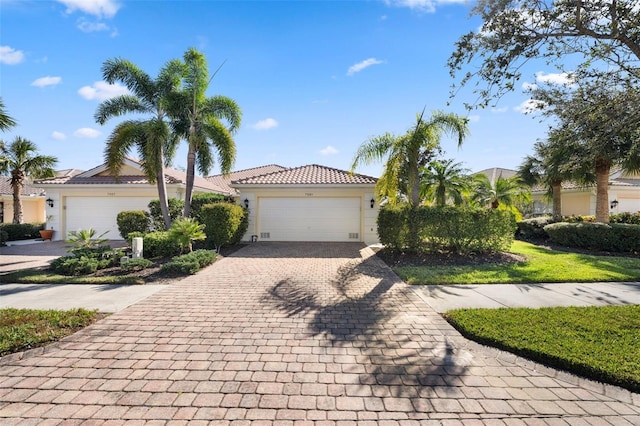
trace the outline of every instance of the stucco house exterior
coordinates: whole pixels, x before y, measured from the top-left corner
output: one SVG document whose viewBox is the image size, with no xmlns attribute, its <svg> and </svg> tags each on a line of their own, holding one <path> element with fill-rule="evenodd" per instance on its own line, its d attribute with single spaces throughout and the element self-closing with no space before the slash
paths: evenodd
<svg viewBox="0 0 640 426">
<path fill-rule="evenodd" d="M 111 176 L 105 163 L 90 170 L 73 175 L 66 175 L 37 181 L 37 185 L 44 189 L 53 206 L 46 205 L 47 228 L 54 230 L 53 240 L 61 240 L 67 238 L 69 232 L 91 228 L 95 229 L 98 235 L 106 232 L 104 238 L 115 239 L 122 239 L 118 231 L 116 219 L 118 212 L 126 210 L 148 210 L 148 202 L 158 198 L 157 186 L 148 182 L 137 160 L 126 158 L 119 177 Z M 186 185 L 186 173 L 178 170 L 165 169 L 165 178 L 168 198 L 183 199 Z M 215 192 L 225 194 L 224 190 L 204 178 L 195 177 L 194 193 Z"/>
<path fill-rule="evenodd" d="M 243 241 L 324 241 L 378 243 L 376 220 L 379 204 L 375 198 L 375 190 L 376 178 L 320 165 L 313 164 L 294 168 L 283 168 L 261 174 L 231 176 L 229 186 L 236 190 L 237 200 L 249 208 L 249 227 Z"/>
<path fill-rule="evenodd" d="M 45 207 L 45 200 L 47 196 L 43 188 L 29 183 L 24 185 L 21 192 L 23 219 L 23 223 L 40 223 L 45 222 L 46 218 Z M 12 178 L 6 177 L 0 177 L 0 223 L 12 223 L 14 214 L 13 201 L 13 189 L 10 182 Z"/>
</svg>

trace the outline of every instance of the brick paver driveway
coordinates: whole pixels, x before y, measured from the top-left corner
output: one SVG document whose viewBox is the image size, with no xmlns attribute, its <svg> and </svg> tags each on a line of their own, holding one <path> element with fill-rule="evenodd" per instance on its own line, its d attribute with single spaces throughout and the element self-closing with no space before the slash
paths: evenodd
<svg viewBox="0 0 640 426">
<path fill-rule="evenodd" d="M 0 361 L 0 424 L 82 424 L 144 424 L 185 423 L 189 421 L 216 424 L 324 424 L 361 422 L 375 424 L 490 424 L 537 425 L 640 424 L 640 395 L 582 380 L 466 341 L 376 258 L 369 249 L 357 244 L 293 244 L 259 243 L 247 247 L 222 260 L 196 276 L 190 277 L 52 347 L 20 356 L 7 356 Z"/>
</svg>

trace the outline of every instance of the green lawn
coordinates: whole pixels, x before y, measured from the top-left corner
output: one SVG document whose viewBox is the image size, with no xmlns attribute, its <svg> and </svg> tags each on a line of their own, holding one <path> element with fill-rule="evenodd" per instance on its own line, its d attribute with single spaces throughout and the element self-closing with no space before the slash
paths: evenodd
<svg viewBox="0 0 640 426">
<path fill-rule="evenodd" d="M 57 274 L 49 270 L 35 269 L 26 269 L 0 275 L 0 282 L 6 283 L 37 284 L 146 284 L 142 278 L 132 275 L 112 276 L 69 276 Z"/>
<path fill-rule="evenodd" d="M 504 349 L 551 366 L 567 370 L 589 378 L 621 386 L 636 392 L 640 391 L 640 305 L 628 306 L 582 307 L 567 307 L 532 309 L 525 308 L 509 309 L 461 309 L 448 312 L 445 316 L 463 335 L 484 344 Z"/>
<path fill-rule="evenodd" d="M 640 257 L 599 256 L 551 250 L 521 241 L 515 241 L 511 248 L 511 252 L 526 257 L 527 261 L 513 264 L 500 264 L 465 266 L 449 266 L 435 267 L 431 266 L 417 267 L 397 267 L 393 270 L 406 282 L 412 284 L 467 284 L 575 282 L 640 281 Z"/>
<path fill-rule="evenodd" d="M 100 315 L 95 311 L 90 311 L 83 309 L 76 309 L 67 311 L 47 310 L 37 310 L 6 308 L 0 310 L 0 356 L 44 345 L 51 342 L 56 341 L 77 331 L 89 325 L 97 320 Z"/>
</svg>

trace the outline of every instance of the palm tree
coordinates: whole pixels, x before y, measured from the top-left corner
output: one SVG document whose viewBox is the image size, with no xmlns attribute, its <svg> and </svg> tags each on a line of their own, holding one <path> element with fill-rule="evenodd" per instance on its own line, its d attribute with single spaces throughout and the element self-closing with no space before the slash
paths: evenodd
<svg viewBox="0 0 640 426">
<path fill-rule="evenodd" d="M 0 98 L 0 130 L 3 131 L 7 130 L 16 125 L 16 123 L 14 119 L 9 116 L 5 109 L 5 106 L 1 97 Z"/>
<path fill-rule="evenodd" d="M 232 136 L 240 126 L 242 113 L 235 101 L 227 97 L 221 96 L 206 97 L 206 92 L 211 81 L 215 75 L 210 77 L 205 56 L 194 48 L 190 48 L 184 55 L 183 73 L 182 77 L 184 86 L 180 92 L 172 96 L 172 100 L 170 104 L 171 114 L 174 120 L 174 130 L 187 141 L 188 145 L 185 198 L 184 217 L 190 217 L 196 164 L 199 172 L 205 175 L 209 173 L 214 163 L 214 156 L 218 158 L 222 174 L 229 174 L 235 162 L 236 147 Z M 222 120 L 226 122 L 226 127 Z"/>
<path fill-rule="evenodd" d="M 468 175 L 469 170 L 462 167 L 462 163 L 454 163 L 452 159 L 446 160 L 433 161 L 426 167 L 420 181 L 421 185 L 420 195 L 422 199 L 429 199 L 434 200 L 437 206 L 445 206 L 448 200 L 452 200 L 455 205 L 460 205 L 464 203 L 465 193 L 469 188 L 470 184 L 470 179 Z"/>
<path fill-rule="evenodd" d="M 387 133 L 383 135 L 371 138 L 359 147 L 352 163 L 351 170 L 354 171 L 360 163 L 368 164 L 386 158 L 386 163 L 381 180 L 384 185 L 379 187 L 383 195 L 388 197 L 391 202 L 395 201 L 399 192 L 406 194 L 410 205 L 416 207 L 420 202 L 420 184 L 419 175 L 420 169 L 428 164 L 440 151 L 440 140 L 443 135 L 447 134 L 457 137 L 459 147 L 468 133 L 467 119 L 454 114 L 435 111 L 427 122 L 423 120 L 424 112 L 417 115 L 416 124 L 402 136 L 397 136 Z"/>
<path fill-rule="evenodd" d="M 130 113 L 148 114 L 148 118 L 141 120 L 127 120 L 118 124 L 108 138 L 104 153 L 105 161 L 111 173 L 115 176 L 119 175 L 125 157 L 135 146 L 140 157 L 142 168 L 149 182 L 157 185 L 161 210 L 166 230 L 171 226 L 166 190 L 165 167 L 171 162 L 179 139 L 172 133 L 168 123 L 165 119 L 166 115 L 165 109 L 169 94 L 179 88 L 181 67 L 179 61 L 171 61 L 164 66 L 155 80 L 134 64 L 124 59 L 116 58 L 105 62 L 102 67 L 103 79 L 111 84 L 117 81 L 124 83 L 131 93 L 106 100 L 99 105 L 94 117 L 99 124 L 103 124 L 110 118 Z"/>
<path fill-rule="evenodd" d="M 478 174 L 474 176 L 476 183 L 473 199 L 481 205 L 486 206 L 492 209 L 497 209 L 501 206 L 507 208 L 511 208 L 524 201 L 530 200 L 530 194 L 528 186 L 516 176 L 508 178 L 498 177 L 493 182 L 484 174 Z"/>
<path fill-rule="evenodd" d="M 27 180 L 31 178 L 37 179 L 56 176 L 54 168 L 57 163 L 57 158 L 52 156 L 37 155 L 37 146 L 32 142 L 21 137 L 16 137 L 12 143 L 7 146 L 3 143 L 0 143 L 0 157 L 3 157 L 4 161 L 0 162 L 0 174 L 5 175 L 9 174 L 11 178 L 10 182 L 13 192 L 13 224 L 19 224 L 23 222 L 23 216 L 21 194 L 24 185 Z"/>
</svg>

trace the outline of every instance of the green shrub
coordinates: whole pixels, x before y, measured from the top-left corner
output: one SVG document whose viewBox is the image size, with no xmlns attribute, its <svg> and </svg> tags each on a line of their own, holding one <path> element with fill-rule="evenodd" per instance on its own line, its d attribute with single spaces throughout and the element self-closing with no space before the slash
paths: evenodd
<svg viewBox="0 0 640 426">
<path fill-rule="evenodd" d="M 0 246 L 4 245 L 7 242 L 9 238 L 9 234 L 5 231 L 0 229 Z"/>
<path fill-rule="evenodd" d="M 640 212 L 631 213 L 627 212 L 615 214 L 610 215 L 610 223 L 618 223 L 633 224 L 640 225 Z"/>
<path fill-rule="evenodd" d="M 120 235 L 125 239 L 127 239 L 128 234 L 132 232 L 147 232 L 149 229 L 149 219 L 146 212 L 142 210 L 137 210 L 133 211 L 122 211 L 117 214 L 117 224 Z"/>
<path fill-rule="evenodd" d="M 204 226 L 192 218 L 181 218 L 173 222 L 169 231 L 169 238 L 179 245 L 181 253 L 188 253 L 192 251 L 192 242 L 196 240 L 203 240 L 207 238 L 204 232 L 203 233 Z"/>
<path fill-rule="evenodd" d="M 216 252 L 209 250 L 197 250 L 193 252 L 176 257 L 169 262 L 164 264 L 161 268 L 161 271 L 167 274 L 174 275 L 192 275 L 194 274 L 204 267 L 214 262 L 216 258 Z"/>
<path fill-rule="evenodd" d="M 531 218 L 516 222 L 518 227 L 517 234 L 518 237 L 525 240 L 534 239 L 548 239 L 548 236 L 544 230 L 544 227 L 549 224 L 553 223 L 553 218 L 550 216 L 542 216 L 544 217 Z"/>
<path fill-rule="evenodd" d="M 143 256 L 146 258 L 172 257 L 180 253 L 180 246 L 169 237 L 169 231 L 155 231 L 146 234 L 136 233 L 130 233 L 128 239 L 131 245 L 132 239 L 136 237 L 143 237 Z"/>
<path fill-rule="evenodd" d="M 51 263 L 51 269 L 58 274 L 71 276 L 84 275 L 96 272 L 99 266 L 99 261 L 96 259 L 84 256 L 80 257 L 70 256 L 65 256 L 55 259 Z"/>
<path fill-rule="evenodd" d="M 215 193 L 200 193 L 192 195 L 191 208 L 191 217 L 195 219 L 200 223 L 204 223 L 201 215 L 202 207 L 209 204 L 222 203 L 234 203 L 234 197 Z"/>
<path fill-rule="evenodd" d="M 0 232 L 4 231 L 7 235 L 6 241 L 12 241 L 32 239 L 40 238 L 39 230 L 44 229 L 45 223 L 30 223 L 16 224 L 6 223 L 4 224 L 0 224 Z"/>
<path fill-rule="evenodd" d="M 448 206 L 442 207 L 422 206 L 415 208 L 407 206 L 399 207 L 384 207 L 380 212 L 378 218 L 378 233 L 381 242 L 392 250 L 400 251 L 409 250 L 413 245 L 417 251 L 424 252 L 443 251 L 457 253 L 478 253 L 508 250 L 514 238 L 514 232 L 516 228 L 515 219 L 512 213 L 506 210 L 488 209 L 474 209 Z"/>
<path fill-rule="evenodd" d="M 121 263 L 121 268 L 126 271 L 139 271 L 147 268 L 153 265 L 153 262 L 147 259 L 141 258 L 136 258 L 134 259 L 130 259 L 122 264 Z"/>
<path fill-rule="evenodd" d="M 549 236 L 552 242 L 569 247 L 597 250 L 616 252 L 640 252 L 640 225 L 626 224 L 617 223 L 609 224 L 585 222 L 575 222 L 573 223 L 561 222 L 545 226 L 544 230 Z"/>
<path fill-rule="evenodd" d="M 87 229 L 81 229 L 77 231 L 73 231 L 69 232 L 69 237 L 64 241 L 73 244 L 72 250 L 80 248 L 93 248 L 101 246 L 104 242 L 108 241 L 108 238 L 102 238 L 110 231 L 106 231 L 98 236 L 96 236 L 96 231 L 92 228 Z"/>
<path fill-rule="evenodd" d="M 76 257 L 86 257 L 95 259 L 99 259 L 105 257 L 108 253 L 112 251 L 111 247 L 108 245 L 100 245 L 102 246 L 88 247 L 81 247 L 73 248 L 69 251 Z"/>
<path fill-rule="evenodd" d="M 148 204 L 149 214 L 149 221 L 151 230 L 162 231 L 166 230 L 165 224 L 162 216 L 162 212 L 160 208 L 160 204 L 158 199 L 154 199 Z M 184 200 L 173 198 L 168 198 L 169 215 L 172 222 L 182 216 L 184 208 Z"/>
<path fill-rule="evenodd" d="M 204 205 L 201 210 L 201 216 L 205 227 L 204 231 L 207 236 L 207 241 L 219 250 L 223 245 L 238 243 L 246 231 L 248 223 L 247 217 L 247 211 L 237 204 L 229 203 L 216 203 Z"/>
</svg>

